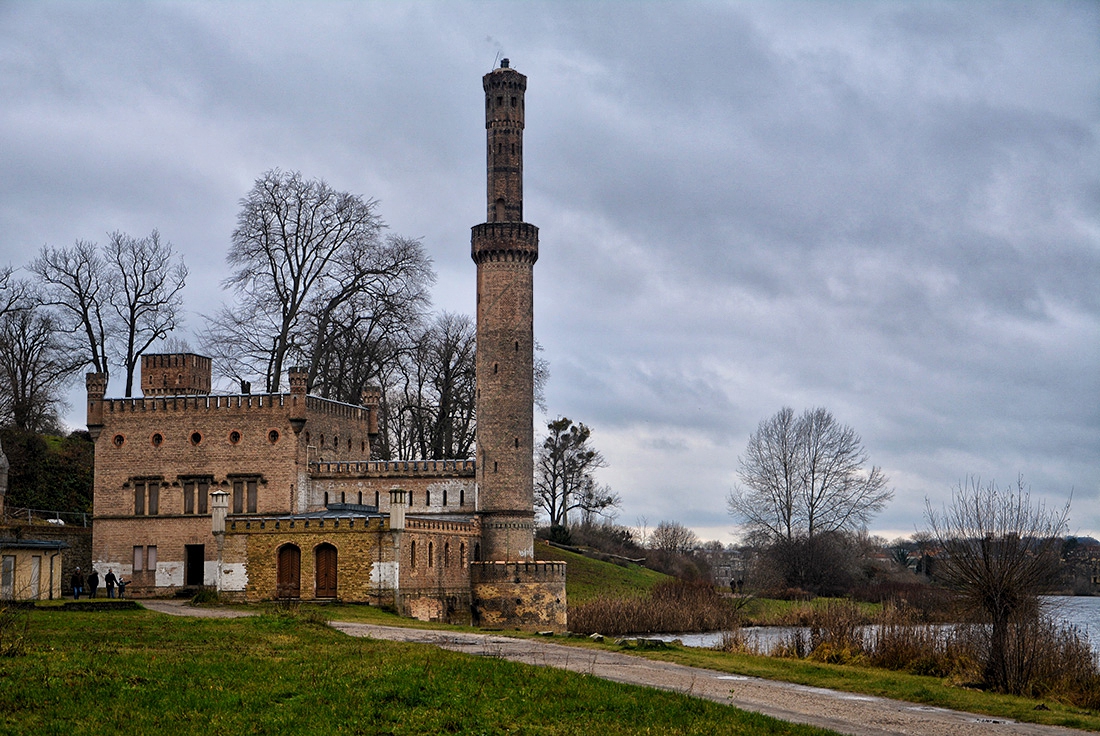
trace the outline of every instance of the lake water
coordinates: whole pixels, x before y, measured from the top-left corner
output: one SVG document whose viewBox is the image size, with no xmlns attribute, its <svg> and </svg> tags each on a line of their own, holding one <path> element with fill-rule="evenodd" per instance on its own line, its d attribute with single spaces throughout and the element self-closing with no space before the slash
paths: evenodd
<svg viewBox="0 0 1100 736">
<path fill-rule="evenodd" d="M 1077 628 L 1088 637 L 1093 650 L 1100 656 L 1100 597 L 1090 597 L 1048 596 L 1043 598 L 1051 613 Z M 758 651 L 766 651 L 795 630 L 793 627 L 747 627 L 742 630 L 750 646 Z M 671 634 L 655 635 L 651 637 L 669 641 L 679 639 L 685 646 L 711 648 L 721 643 L 724 633 L 720 631 L 694 634 Z"/>
</svg>

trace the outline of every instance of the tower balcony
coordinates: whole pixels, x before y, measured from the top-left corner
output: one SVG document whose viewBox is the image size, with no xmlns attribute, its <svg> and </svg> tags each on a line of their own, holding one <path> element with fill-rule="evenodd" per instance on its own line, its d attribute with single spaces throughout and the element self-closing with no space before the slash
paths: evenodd
<svg viewBox="0 0 1100 736">
<path fill-rule="evenodd" d="M 472 259 L 479 264 L 486 262 L 516 262 L 534 264 L 538 257 L 538 227 L 522 222 L 492 222 L 477 225 L 472 228 L 471 253 Z"/>
</svg>

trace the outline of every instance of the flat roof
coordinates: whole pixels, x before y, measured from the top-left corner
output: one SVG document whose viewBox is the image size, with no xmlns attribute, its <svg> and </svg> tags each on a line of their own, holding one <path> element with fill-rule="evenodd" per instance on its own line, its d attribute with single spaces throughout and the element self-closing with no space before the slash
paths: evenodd
<svg viewBox="0 0 1100 736">
<path fill-rule="evenodd" d="M 70 545 L 66 542 L 59 540 L 38 540 L 24 539 L 0 538 L 0 549 L 57 549 L 68 548 Z"/>
</svg>

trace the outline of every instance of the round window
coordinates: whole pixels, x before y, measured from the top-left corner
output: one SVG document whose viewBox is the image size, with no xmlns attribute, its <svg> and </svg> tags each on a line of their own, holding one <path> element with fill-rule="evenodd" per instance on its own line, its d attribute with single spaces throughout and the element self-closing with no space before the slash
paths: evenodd
<svg viewBox="0 0 1100 736">
<path fill-rule="evenodd" d="M 239 443 L 241 439 L 241 435 L 239 431 L 234 430 L 230 432 L 229 441 L 233 444 Z"/>
<path fill-rule="evenodd" d="M 193 432 L 191 435 L 190 440 L 193 445 L 197 445 L 201 443 L 202 439 L 202 435 L 198 432 Z"/>
<path fill-rule="evenodd" d="M 116 447 L 120 447 L 124 444 L 125 440 L 124 435 L 118 434 L 113 437 L 113 442 Z"/>
<path fill-rule="evenodd" d="M 154 447 L 158 447 L 162 444 L 163 440 L 163 436 L 159 433 L 152 434 L 151 442 Z"/>
<path fill-rule="evenodd" d="M 278 431 L 274 429 L 269 431 L 268 436 L 269 441 L 273 444 L 277 442 L 280 436 Z"/>
</svg>

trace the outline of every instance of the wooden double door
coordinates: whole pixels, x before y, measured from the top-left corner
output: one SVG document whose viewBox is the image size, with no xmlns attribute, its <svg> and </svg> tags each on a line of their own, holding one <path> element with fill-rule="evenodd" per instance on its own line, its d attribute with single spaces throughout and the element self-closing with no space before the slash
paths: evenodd
<svg viewBox="0 0 1100 736">
<path fill-rule="evenodd" d="M 277 584 L 276 597 L 283 599 L 301 597 L 301 551 L 296 545 L 288 544 L 279 548 L 277 560 Z M 337 550 L 332 544 L 324 543 L 314 549 L 315 563 L 315 598 L 337 598 Z"/>
</svg>

